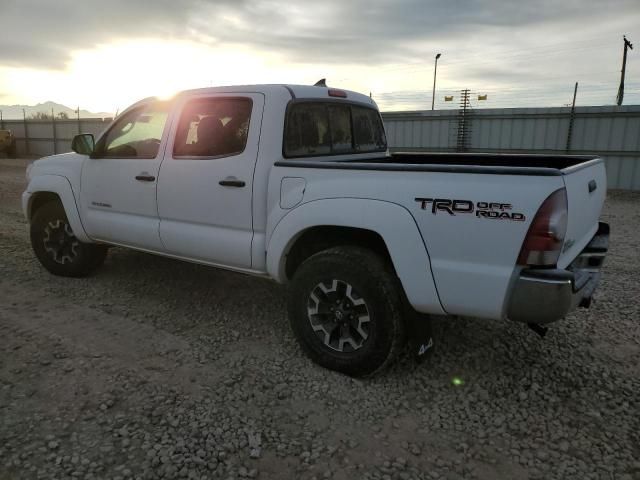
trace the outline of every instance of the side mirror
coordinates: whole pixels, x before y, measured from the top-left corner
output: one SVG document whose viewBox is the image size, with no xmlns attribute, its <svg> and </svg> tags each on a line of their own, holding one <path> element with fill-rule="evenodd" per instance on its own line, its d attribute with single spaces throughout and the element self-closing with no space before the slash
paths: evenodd
<svg viewBox="0 0 640 480">
<path fill-rule="evenodd" d="M 93 134 L 84 134 L 79 134 L 75 136 L 72 141 L 71 147 L 73 151 L 79 154 L 90 155 L 94 152 L 95 142 Z"/>
</svg>

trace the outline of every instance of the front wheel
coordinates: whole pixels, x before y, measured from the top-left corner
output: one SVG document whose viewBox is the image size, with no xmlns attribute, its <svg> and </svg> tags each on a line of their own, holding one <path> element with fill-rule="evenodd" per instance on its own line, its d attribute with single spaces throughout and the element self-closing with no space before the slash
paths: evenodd
<svg viewBox="0 0 640 480">
<path fill-rule="evenodd" d="M 30 228 L 30 237 L 33 250 L 41 264 L 50 272 L 56 275 L 71 277 L 82 277 L 88 275 L 101 265 L 104 261 L 107 251 L 105 246 L 80 242 L 74 234 L 62 206 L 57 202 L 51 202 L 44 205 L 37 210 L 32 218 Z"/>
<path fill-rule="evenodd" d="M 376 372 L 391 362 L 400 350 L 404 339 L 404 326 L 402 316 L 402 303 L 399 283 L 393 272 L 378 255 L 366 249 L 346 246 L 332 248 L 315 254 L 302 263 L 294 275 L 289 293 L 288 310 L 291 325 L 295 335 L 307 355 L 321 366 L 353 376 L 364 376 Z"/>
</svg>

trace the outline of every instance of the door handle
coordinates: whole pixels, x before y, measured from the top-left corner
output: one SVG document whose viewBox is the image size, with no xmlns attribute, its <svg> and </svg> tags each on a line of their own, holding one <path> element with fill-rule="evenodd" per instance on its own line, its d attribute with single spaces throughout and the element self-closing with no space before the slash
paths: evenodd
<svg viewBox="0 0 640 480">
<path fill-rule="evenodd" d="M 225 179 L 220 181 L 219 180 L 219 185 L 223 186 L 236 187 L 243 187 L 247 184 L 244 181 L 236 179 L 235 177 L 229 177 Z"/>
<path fill-rule="evenodd" d="M 146 174 L 140 174 L 135 177 L 135 179 L 139 181 L 152 182 L 155 180 L 155 176 L 153 176 Z"/>
</svg>

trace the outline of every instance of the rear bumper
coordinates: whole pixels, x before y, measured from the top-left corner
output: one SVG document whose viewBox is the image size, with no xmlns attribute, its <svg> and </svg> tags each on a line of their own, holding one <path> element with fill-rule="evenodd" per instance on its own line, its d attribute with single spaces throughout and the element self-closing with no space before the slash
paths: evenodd
<svg viewBox="0 0 640 480">
<path fill-rule="evenodd" d="M 609 239 L 609 225 L 600 221 L 598 230 L 587 246 L 566 269 L 526 269 L 521 272 L 511 293 L 507 313 L 507 317 L 512 320 L 528 323 L 545 324 L 561 319 L 577 307 L 589 307 L 594 292 L 598 285 L 600 279 L 602 266 L 608 249 Z"/>
</svg>

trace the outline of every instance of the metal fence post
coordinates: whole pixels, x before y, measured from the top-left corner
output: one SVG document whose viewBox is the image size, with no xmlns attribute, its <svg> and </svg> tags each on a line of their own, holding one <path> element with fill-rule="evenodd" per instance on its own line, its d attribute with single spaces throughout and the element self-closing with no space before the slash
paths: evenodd
<svg viewBox="0 0 640 480">
<path fill-rule="evenodd" d="M 57 155 L 57 133 L 55 117 L 54 111 L 52 108 L 52 125 L 53 145 L 53 153 Z"/>
<path fill-rule="evenodd" d="M 23 109 L 23 122 L 25 138 L 25 155 L 30 155 L 29 140 L 28 128 L 25 109 Z"/>
<path fill-rule="evenodd" d="M 569 124 L 567 134 L 566 148 L 565 149 L 568 153 L 571 149 L 572 134 L 575 116 L 575 106 L 578 86 L 578 82 L 576 82 L 575 85 L 572 105 L 569 118 Z"/>
</svg>

